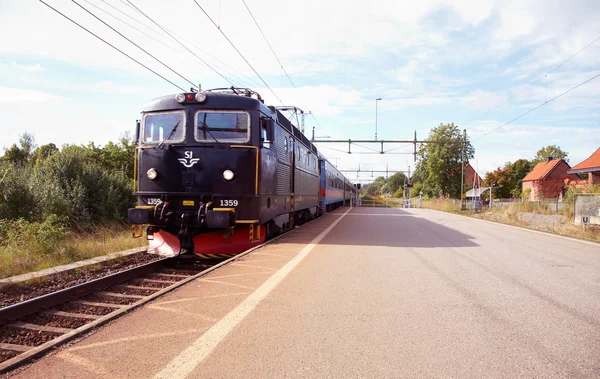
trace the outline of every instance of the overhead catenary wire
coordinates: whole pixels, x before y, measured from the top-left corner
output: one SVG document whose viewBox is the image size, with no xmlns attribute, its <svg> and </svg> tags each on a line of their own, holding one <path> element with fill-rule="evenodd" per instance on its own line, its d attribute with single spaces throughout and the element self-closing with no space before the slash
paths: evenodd
<svg viewBox="0 0 600 379">
<path fill-rule="evenodd" d="M 197 87 L 197 84 L 196 84 L 179 73 L 149 52 L 127 37 L 89 10 L 74 0 L 70 0 L 86 12 L 108 27 L 115 32 L 148 55 L 159 63 L 178 76 L 189 83 L 194 87 Z"/>
<path fill-rule="evenodd" d="M 258 22 L 251 11 L 245 0 L 242 1 L 256 25 L 272 52 L 275 57 L 280 65 L 281 68 L 286 75 L 296 92 L 300 98 L 300 99 L 303 104 L 308 106 L 301 93 L 297 88 L 291 78 L 284 66 L 271 45 L 263 31 Z M 321 130 L 322 127 L 312 111 L 308 114 L 310 114 Z"/>
<path fill-rule="evenodd" d="M 559 64 L 539 78 L 505 100 L 495 105 L 484 113 L 486 115 L 493 110 L 509 101 L 514 98 L 521 93 L 534 85 L 545 78 L 550 74 L 567 63 L 595 43 L 600 40 L 600 36 L 581 49 L 564 61 Z M 473 121 L 469 122 L 464 126 L 472 124 L 475 120 L 471 120 Z"/>
<path fill-rule="evenodd" d="M 251 82 L 250 86 L 256 85 L 260 86 L 261 85 L 251 78 L 225 63 L 201 48 L 188 41 L 162 25 L 161 26 L 167 31 L 172 34 L 172 36 L 168 36 L 170 40 L 174 37 L 186 43 L 219 63 L 212 62 L 213 65 L 224 70 L 232 77 L 247 85 Z M 164 35 L 127 13 L 104 0 L 100 0 L 114 9 L 140 24 L 160 37 L 165 37 Z M 141 13 L 125 1 L 127 0 L 119 0 L 130 9 L 137 13 Z M 225 67 L 230 70 L 234 71 L 245 78 L 243 79 L 224 69 L 220 65 Z M 203 62 L 197 61 L 203 64 Z"/>
<path fill-rule="evenodd" d="M 111 17 L 117 20 L 135 30 L 149 38 L 155 41 L 172 50 L 178 52 L 173 47 L 158 39 L 154 37 L 140 29 L 134 26 L 104 9 L 93 3 L 88 0 L 82 0 L 92 6 Z M 149 28 L 148 26 L 131 17 L 131 16 L 123 12 L 117 8 L 103 0 L 100 0 L 103 2 L 129 17 L 136 21 L 147 28 Z M 156 32 L 152 29 L 148 29 L 150 30 Z"/>
<path fill-rule="evenodd" d="M 153 40 L 157 42 L 174 52 L 181 54 L 185 54 L 185 50 L 178 49 L 156 38 L 124 20 L 108 11 L 92 3 L 88 0 L 83 0 L 85 2 L 113 18 Z M 164 36 L 149 26 L 141 22 L 135 18 L 108 3 L 103 0 L 101 0 L 114 9 L 134 20 L 144 27 L 162 37 Z M 217 59 L 196 46 L 181 38 L 177 34 L 173 33 L 173 35 L 181 39 L 185 42 L 222 64 L 235 71 L 236 70 L 228 66 L 223 62 Z M 247 85 L 247 81 L 231 73 L 228 73 L 234 78 Z M 194 57 L 194 61 L 203 66 L 202 62 Z M 213 63 L 216 67 L 220 68 L 220 65 Z"/>
<path fill-rule="evenodd" d="M 54 11 L 70 21 L 79 27 L 95 37 L 111 47 L 127 57 L 138 64 L 146 69 L 174 86 L 180 90 L 185 91 L 186 90 L 173 82 L 142 63 L 110 43 L 88 29 L 78 23 L 74 20 L 42 0 L 38 0 L 42 3 Z"/>
<path fill-rule="evenodd" d="M 262 82 L 270 91 L 281 104 L 283 104 L 283 102 L 277 95 L 274 91 L 266 82 L 255 69 L 245 57 L 221 29 L 208 14 L 204 9 L 197 1 L 198 0 L 193 0 L 194 2 L 206 16 L 211 22 L 219 31 L 234 49 L 242 58 L 259 78 Z M 129 2 L 131 0 L 126 0 Z"/>
<path fill-rule="evenodd" d="M 289 81 L 298 94 L 302 102 L 305 103 L 304 99 L 303 99 L 301 94 L 295 85 L 287 71 L 271 45 L 263 31 L 258 22 L 252 13 L 245 0 L 242 0 L 243 3 L 254 22 L 270 49 L 273 54 L 280 65 L 280 67 L 283 71 L 287 77 Z"/>
<path fill-rule="evenodd" d="M 139 8 L 133 4 L 130 0 L 126 0 L 132 7 L 147 18 L 153 23 L 166 33 L 175 41 L 201 61 L 210 69 L 214 72 L 220 76 L 230 84 L 233 86 L 235 85 L 231 80 L 226 77 L 212 66 L 182 43 L 176 38 L 168 31 L 150 17 Z"/>
<path fill-rule="evenodd" d="M 517 120 L 536 110 L 549 103 L 584 85 L 592 81 L 600 76 L 600 73 L 594 76 L 575 86 L 548 100 L 533 108 L 524 113 L 501 125 L 488 132 L 472 141 L 473 142 L 477 141 L 492 133 Z"/>
</svg>

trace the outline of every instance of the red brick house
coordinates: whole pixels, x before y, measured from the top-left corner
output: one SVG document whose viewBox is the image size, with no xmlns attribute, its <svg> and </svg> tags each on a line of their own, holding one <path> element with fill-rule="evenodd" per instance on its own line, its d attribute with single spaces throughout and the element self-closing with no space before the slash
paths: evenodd
<svg viewBox="0 0 600 379">
<path fill-rule="evenodd" d="M 568 171 L 569 174 L 577 174 L 588 173 L 588 179 L 578 181 L 575 185 L 578 187 L 584 188 L 590 186 L 596 185 L 596 184 L 600 185 L 600 148 L 598 148 L 590 157 L 578 164 Z"/>
<path fill-rule="evenodd" d="M 540 186 L 545 182 L 547 183 L 551 181 L 563 180 L 565 183 L 561 186 L 565 187 L 567 182 L 580 180 L 578 176 L 574 174 L 568 174 L 571 168 L 567 162 L 562 159 L 553 159 L 550 156 L 547 160 L 539 163 L 526 175 L 522 182 L 522 191 L 524 192 L 528 189 L 530 189 L 528 200 L 534 201 L 540 198 L 539 190 Z M 561 193 L 558 197 L 562 197 Z"/>
<path fill-rule="evenodd" d="M 468 163 L 465 168 L 465 184 L 467 188 L 471 188 L 473 185 L 476 189 L 477 188 L 481 186 L 482 180 L 481 178 L 472 166 Z"/>
</svg>

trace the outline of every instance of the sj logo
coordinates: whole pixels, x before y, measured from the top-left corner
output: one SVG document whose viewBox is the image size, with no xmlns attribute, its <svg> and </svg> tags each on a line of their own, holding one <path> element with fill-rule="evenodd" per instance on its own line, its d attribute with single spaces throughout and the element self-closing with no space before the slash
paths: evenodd
<svg viewBox="0 0 600 379">
<path fill-rule="evenodd" d="M 191 151 L 185 151 L 184 156 L 186 157 L 184 158 L 179 158 L 178 161 L 185 167 L 190 168 L 196 164 L 200 159 L 198 158 L 193 158 L 193 152 Z"/>
</svg>

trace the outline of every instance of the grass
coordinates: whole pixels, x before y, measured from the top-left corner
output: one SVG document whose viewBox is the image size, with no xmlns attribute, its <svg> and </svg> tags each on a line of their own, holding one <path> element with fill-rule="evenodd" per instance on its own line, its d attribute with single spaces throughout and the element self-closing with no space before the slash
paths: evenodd
<svg viewBox="0 0 600 379">
<path fill-rule="evenodd" d="M 3 278 L 53 267 L 132 248 L 145 246 L 147 242 L 144 238 L 132 239 L 130 225 L 119 223 L 96 227 L 92 231 L 68 230 L 55 225 L 48 225 L 44 223 L 32 223 L 19 220 L 15 222 L 0 224 L 0 278 Z"/>
<path fill-rule="evenodd" d="M 600 241 L 600 226 L 588 225 L 584 231 L 582 225 L 576 225 L 572 222 L 573 218 L 573 208 L 568 206 L 563 209 L 559 214 L 566 217 L 567 222 L 537 227 L 523 221 L 519 218 L 519 214 L 524 213 L 531 213 L 545 215 L 555 215 L 544 204 L 532 203 L 527 202 L 523 203 L 515 203 L 505 207 L 493 207 L 490 209 L 486 208 L 480 213 L 475 213 L 468 211 L 460 211 L 460 204 L 455 204 L 450 200 L 431 200 L 429 201 L 423 201 L 423 207 L 436 210 L 465 215 L 486 220 L 548 232 L 559 235 L 588 240 L 596 241 Z"/>
</svg>

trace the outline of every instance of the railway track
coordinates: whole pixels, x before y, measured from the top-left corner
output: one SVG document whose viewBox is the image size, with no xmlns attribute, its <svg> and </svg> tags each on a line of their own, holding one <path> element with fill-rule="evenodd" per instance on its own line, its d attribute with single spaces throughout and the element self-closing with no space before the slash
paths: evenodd
<svg viewBox="0 0 600 379">
<path fill-rule="evenodd" d="M 195 279 L 200 277 L 245 254 L 241 254 L 226 261 L 204 262 L 176 259 L 163 259 L 133 268 L 12 305 L 0 309 L 0 374 L 10 371 L 51 350 L 61 344 L 73 339 Z"/>
</svg>

